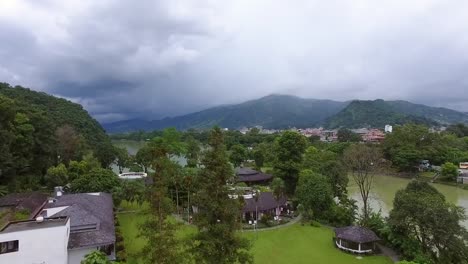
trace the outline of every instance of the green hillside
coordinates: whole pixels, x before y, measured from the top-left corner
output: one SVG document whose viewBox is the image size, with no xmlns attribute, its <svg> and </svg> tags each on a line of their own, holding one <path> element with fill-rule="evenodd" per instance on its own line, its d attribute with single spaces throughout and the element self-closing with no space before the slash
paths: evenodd
<svg viewBox="0 0 468 264">
<path fill-rule="evenodd" d="M 78 158 L 85 152 L 92 151 L 104 166 L 108 166 L 114 159 L 112 145 L 102 126 L 94 119 L 78 104 L 40 92 L 33 91 L 19 86 L 13 87 L 5 83 L 0 83 L 0 183 L 4 177 L 15 177 L 19 175 L 36 175 L 44 174 L 46 169 L 56 163 L 58 159 L 71 158 Z M 61 144 L 59 136 L 63 139 Z"/>
</svg>

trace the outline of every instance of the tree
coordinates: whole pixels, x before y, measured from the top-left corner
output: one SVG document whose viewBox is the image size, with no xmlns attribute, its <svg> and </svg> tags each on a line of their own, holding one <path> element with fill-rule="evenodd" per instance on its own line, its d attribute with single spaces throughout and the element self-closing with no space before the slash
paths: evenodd
<svg viewBox="0 0 468 264">
<path fill-rule="evenodd" d="M 305 170 L 300 173 L 299 180 L 297 186 L 296 193 L 296 197 L 303 208 L 305 212 L 312 211 L 313 213 L 313 218 L 321 219 L 334 203 L 331 188 L 324 176 L 314 172 L 310 170 Z"/>
<path fill-rule="evenodd" d="M 391 232 L 392 241 L 403 253 L 407 257 L 414 259 L 419 255 L 423 255 L 430 259 L 435 263 L 468 263 L 468 234 L 466 229 L 459 223 L 467 218 L 466 217 L 464 210 L 446 201 L 444 196 L 433 187 L 425 182 L 413 181 L 408 184 L 406 188 L 397 192 L 393 202 L 393 208 L 389 215 L 388 221 Z"/>
<path fill-rule="evenodd" d="M 352 145 L 347 149 L 345 150 L 343 158 L 345 163 L 352 174 L 352 178 L 358 187 L 363 203 L 363 218 L 368 220 L 369 214 L 369 205 L 368 200 L 370 192 L 371 191 L 374 177 L 381 167 L 382 163 L 382 153 L 375 147 L 360 144 Z"/>
<path fill-rule="evenodd" d="M 94 168 L 88 172 L 83 175 L 79 176 L 71 182 L 71 188 L 72 192 L 78 193 L 95 192 L 106 192 L 111 193 L 115 186 L 120 186 L 120 181 L 116 174 L 109 169 L 98 168 Z"/>
<path fill-rule="evenodd" d="M 343 163 L 337 160 L 331 160 L 329 161 L 324 161 L 319 168 L 318 172 L 326 177 L 328 181 L 331 185 L 333 192 L 333 196 L 338 198 L 343 199 L 347 196 L 347 187 L 349 180 L 346 168 Z"/>
<path fill-rule="evenodd" d="M 84 264 L 111 264 L 111 262 L 105 254 L 106 253 L 100 252 L 102 251 L 95 250 L 90 253 L 86 254 L 84 259 L 79 263 Z"/>
<path fill-rule="evenodd" d="M 201 153 L 200 143 L 191 136 L 190 135 L 187 139 L 187 150 L 186 155 L 187 163 L 186 167 L 191 167 L 193 168 L 198 166 L 200 158 L 200 151 Z"/>
<path fill-rule="evenodd" d="M 362 140 L 361 136 L 355 133 L 350 130 L 345 128 L 340 128 L 337 133 L 337 137 L 339 142 L 358 142 Z"/>
<path fill-rule="evenodd" d="M 275 175 L 283 179 L 285 183 L 286 193 L 291 196 L 295 190 L 300 169 L 302 161 L 302 157 L 307 145 L 307 139 L 299 133 L 291 131 L 285 131 L 275 142 L 275 147 L 276 159 L 274 165 L 274 169 Z"/>
<path fill-rule="evenodd" d="M 61 163 L 55 167 L 51 167 L 47 170 L 47 174 L 45 176 L 45 180 L 48 187 L 52 188 L 56 186 L 63 186 L 67 184 L 68 182 L 68 171 L 66 167 L 63 163 Z"/>
<path fill-rule="evenodd" d="M 193 201 L 197 204 L 198 212 L 195 216 L 194 223 L 197 227 L 198 231 L 193 238 L 194 242 L 192 246 L 191 251 L 197 263 L 252 263 L 253 259 L 249 252 L 249 241 L 237 232 L 240 228 L 240 219 L 239 215 L 240 207 L 239 200 L 229 198 L 230 190 L 226 183 L 234 178 L 234 174 L 226 153 L 225 146 L 223 140 L 223 133 L 220 128 L 216 127 L 211 132 L 209 143 L 209 149 L 206 153 L 202 161 L 202 165 L 198 181 L 198 189 Z"/>
<path fill-rule="evenodd" d="M 124 168 L 128 165 L 130 158 L 127 149 L 114 146 L 117 160 L 116 159 L 116 163 L 119 169 L 119 173 L 122 173 Z"/>
<path fill-rule="evenodd" d="M 456 181 L 458 176 L 459 176 L 458 167 L 452 163 L 451 162 L 447 162 L 443 164 L 441 168 L 441 176 L 443 176 L 443 178 L 452 181 Z"/>
<path fill-rule="evenodd" d="M 243 146 L 239 144 L 237 144 L 231 147 L 230 161 L 234 166 L 235 167 L 239 167 L 247 158 L 247 149 Z"/>
<path fill-rule="evenodd" d="M 284 182 L 281 178 L 277 177 L 276 177 L 272 180 L 270 188 L 272 190 L 274 197 L 277 202 L 278 203 L 281 198 L 284 194 L 285 186 Z"/>
<path fill-rule="evenodd" d="M 261 148 L 255 148 L 253 151 L 253 158 L 255 161 L 255 165 L 258 170 L 261 170 L 262 166 L 263 167 L 265 160 L 265 154 L 263 149 Z"/>
<path fill-rule="evenodd" d="M 139 165 L 143 167 L 145 173 L 149 172 L 148 171 L 148 168 L 151 166 L 152 158 L 150 146 L 146 145 L 139 149 L 135 156 L 135 160 Z"/>
<path fill-rule="evenodd" d="M 81 159 L 82 153 L 84 147 L 82 143 L 83 140 L 80 136 L 71 125 L 66 124 L 57 128 L 55 132 L 55 136 L 58 144 L 58 150 L 57 152 L 59 157 L 59 161 L 64 163 L 66 166 L 72 160 Z"/>
<path fill-rule="evenodd" d="M 149 190 L 149 197 L 150 209 L 148 218 L 140 227 L 140 235 L 146 239 L 147 243 L 141 250 L 140 255 L 145 263 L 182 263 L 188 259 L 184 257 L 184 252 L 179 240 L 176 236 L 176 230 L 179 224 L 169 218 L 173 210 L 172 200 L 168 196 L 167 192 L 169 183 L 178 171 L 178 165 L 170 158 L 181 155 L 184 151 L 184 146 L 180 141 L 180 133 L 171 127 L 170 129 L 165 129 L 162 136 L 152 139 L 147 146 L 147 155 L 151 158 L 152 167 L 155 171 L 152 175 L 153 182 Z"/>
</svg>

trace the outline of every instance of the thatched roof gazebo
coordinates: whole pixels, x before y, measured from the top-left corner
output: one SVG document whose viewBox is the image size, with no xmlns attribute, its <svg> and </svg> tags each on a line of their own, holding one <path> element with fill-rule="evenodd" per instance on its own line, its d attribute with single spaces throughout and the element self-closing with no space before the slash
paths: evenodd
<svg viewBox="0 0 468 264">
<path fill-rule="evenodd" d="M 381 240 L 373 231 L 369 229 L 364 227 L 354 226 L 335 228 L 335 243 L 337 247 L 343 250 L 354 253 L 360 254 L 373 253 L 376 249 L 376 242 Z"/>
</svg>

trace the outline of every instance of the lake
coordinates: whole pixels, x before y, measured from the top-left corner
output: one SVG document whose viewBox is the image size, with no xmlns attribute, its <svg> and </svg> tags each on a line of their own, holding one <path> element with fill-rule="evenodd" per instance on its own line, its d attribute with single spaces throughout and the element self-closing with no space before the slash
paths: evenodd
<svg viewBox="0 0 468 264">
<path fill-rule="evenodd" d="M 393 200 L 396 192 L 401 189 L 404 189 L 411 179 L 395 177 L 393 176 L 378 175 L 374 179 L 373 189 L 369 198 L 371 208 L 376 211 L 381 210 L 383 215 L 386 217 L 393 206 Z M 459 206 L 464 207 L 468 214 L 468 190 L 464 190 L 456 187 L 440 184 L 432 184 L 438 191 L 445 195 L 447 200 Z M 360 196 L 358 188 L 350 176 L 348 190 L 350 197 L 358 201 L 358 205 L 362 208 L 361 196 Z M 464 225 L 468 228 L 468 221 L 464 221 Z"/>
<path fill-rule="evenodd" d="M 379 175 L 375 177 L 372 191 L 370 197 L 370 206 L 376 211 L 381 210 L 383 215 L 387 216 L 389 211 L 392 209 L 393 199 L 396 192 L 401 189 L 405 188 L 408 183 L 411 179 L 402 178 L 391 176 Z M 446 199 L 451 202 L 460 206 L 464 207 L 468 214 L 468 190 L 464 190 L 456 187 L 440 184 L 432 184 L 436 189 L 445 195 Z M 131 155 L 135 155 L 140 148 L 144 146 L 147 142 L 141 141 L 117 140 L 112 143 L 117 146 L 126 148 Z M 350 197 L 358 201 L 358 205 L 362 208 L 362 204 L 358 188 L 350 176 L 348 190 Z M 186 161 L 184 157 L 180 157 L 176 159 L 183 165 L 185 165 Z M 114 172 L 118 173 L 118 170 L 117 166 L 113 166 Z M 468 221 L 465 221 L 464 225 L 468 227 Z"/>
</svg>

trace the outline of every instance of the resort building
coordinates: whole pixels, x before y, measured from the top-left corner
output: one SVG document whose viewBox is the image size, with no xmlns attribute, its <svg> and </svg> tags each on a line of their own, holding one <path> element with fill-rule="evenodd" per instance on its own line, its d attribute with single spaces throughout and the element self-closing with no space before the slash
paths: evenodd
<svg viewBox="0 0 468 264">
<path fill-rule="evenodd" d="M 369 254 L 374 253 L 377 248 L 377 242 L 381 240 L 372 230 L 363 227 L 355 226 L 349 226 L 347 227 L 335 228 L 335 236 L 334 240 L 337 247 L 345 251 L 358 254 Z"/>
<path fill-rule="evenodd" d="M 44 195 L 40 200 L 38 195 L 25 195 L 29 197 L 18 204 L 35 204 L 36 208 L 30 207 L 31 212 L 36 212 L 28 220 L 8 222 L 0 231 L 0 263 L 46 263 L 50 264 L 59 263 L 79 264 L 85 255 L 95 250 L 99 250 L 105 252 L 110 260 L 115 260 L 115 233 L 112 195 L 105 193 L 95 193 L 63 194 L 60 188 L 56 188 L 55 195 L 52 199 Z M 20 197 L 20 194 L 13 194 L 0 198 L 0 204 L 6 204 L 15 197 Z"/>
<path fill-rule="evenodd" d="M 254 170 L 250 168 L 237 168 L 236 171 L 236 177 L 237 175 L 236 181 L 239 182 L 243 182 L 247 184 L 248 186 L 255 185 L 261 185 L 268 184 L 273 178 L 273 176 L 269 174 L 265 174 L 261 172 Z"/>
<path fill-rule="evenodd" d="M 278 217 L 282 215 L 288 215 L 292 212 L 287 202 L 287 198 L 283 196 L 276 200 L 272 192 L 263 192 L 261 193 L 255 194 L 248 197 L 244 196 L 244 205 L 242 210 L 243 218 L 245 221 L 261 219 L 263 215 L 267 214 L 273 217 Z M 258 197 L 254 196 L 258 195 Z"/>
</svg>

